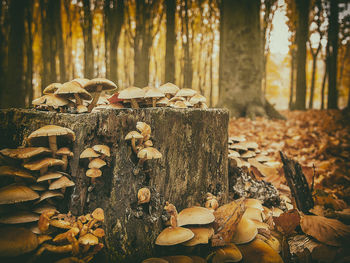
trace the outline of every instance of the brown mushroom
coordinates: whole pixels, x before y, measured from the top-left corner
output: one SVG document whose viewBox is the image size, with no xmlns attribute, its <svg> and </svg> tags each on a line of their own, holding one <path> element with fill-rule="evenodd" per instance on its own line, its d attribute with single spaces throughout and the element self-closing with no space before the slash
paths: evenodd
<svg viewBox="0 0 350 263">
<path fill-rule="evenodd" d="M 158 99 L 164 97 L 165 97 L 164 93 L 158 89 L 156 88 L 151 88 L 145 93 L 144 98 L 147 99 L 151 99 L 152 103 L 152 107 L 156 107 L 157 98 Z"/>
<path fill-rule="evenodd" d="M 178 223 L 178 226 L 191 225 L 195 224 L 200 225 L 208 224 L 214 222 L 215 218 L 215 217 L 212 211 L 206 208 L 197 206 L 193 206 L 193 207 L 186 208 L 181 211 L 178 215 L 177 219 Z"/>
<path fill-rule="evenodd" d="M 145 187 L 138 190 L 138 192 L 137 197 L 138 195 L 138 204 L 142 204 L 147 203 L 150 201 L 151 194 L 149 189 Z"/>
<path fill-rule="evenodd" d="M 88 168 L 91 168 L 89 169 L 94 168 L 99 169 L 107 164 L 106 163 L 104 160 L 103 160 L 99 158 L 93 158 L 95 159 L 91 160 L 88 166 Z"/>
<path fill-rule="evenodd" d="M 84 87 L 87 91 L 95 93 L 94 94 L 93 99 L 88 108 L 88 111 L 91 112 L 91 110 L 95 107 L 98 100 L 102 91 L 112 90 L 117 89 L 117 85 L 111 81 L 107 79 L 103 78 L 95 78 L 86 83 Z"/>
<path fill-rule="evenodd" d="M 169 99 L 175 95 L 179 90 L 179 89 L 175 84 L 168 82 L 164 84 L 159 87 L 159 88 L 165 95 L 168 99 Z"/>
<path fill-rule="evenodd" d="M 61 160 L 48 157 L 46 158 L 37 160 L 30 162 L 24 164 L 24 167 L 30 170 L 35 171 L 40 171 L 40 175 L 44 175 L 47 171 L 49 166 L 63 166 L 64 164 L 65 163 Z"/>
<path fill-rule="evenodd" d="M 94 145 L 92 148 L 94 151 L 108 157 L 110 157 L 110 148 L 106 145 Z"/>
<path fill-rule="evenodd" d="M 141 134 L 136 131 L 132 131 L 130 132 L 125 136 L 125 140 L 131 140 L 131 142 L 132 148 L 135 153 L 138 153 L 136 147 L 136 140 L 138 139 L 142 139 L 144 138 Z"/>
<path fill-rule="evenodd" d="M 186 228 L 180 227 L 174 227 L 170 226 L 170 227 L 165 228 L 158 236 L 155 242 L 155 244 L 163 246 L 169 246 L 179 244 L 187 241 L 193 238 L 194 237 L 194 233 L 190 230 Z"/>
<path fill-rule="evenodd" d="M 73 157 L 73 154 L 68 147 L 63 147 L 59 149 L 56 153 L 58 156 L 62 156 L 62 160 L 64 163 L 61 170 L 66 171 L 68 163 L 68 157 Z"/>
<path fill-rule="evenodd" d="M 76 101 L 76 105 L 82 105 L 82 99 L 87 100 L 91 100 L 92 98 L 89 92 L 83 88 L 81 86 L 78 82 L 74 81 L 70 81 L 72 82 L 67 82 L 63 84 L 60 88 L 55 91 L 55 94 L 64 97 L 68 99 L 73 99 L 73 97 Z"/>
<path fill-rule="evenodd" d="M 131 100 L 131 106 L 136 109 L 140 107 L 139 106 L 137 100 L 142 99 L 144 98 L 145 92 L 145 91 L 139 88 L 135 87 L 130 87 L 125 89 L 120 92 L 118 98 L 123 100 L 123 101 L 127 100 Z"/>
<path fill-rule="evenodd" d="M 39 194 L 38 194 L 28 187 L 27 186 L 19 185 L 9 185 L 4 187 L 0 188 L 0 204 L 12 204 L 20 202 L 29 201 L 34 200 L 39 198 Z"/>
</svg>

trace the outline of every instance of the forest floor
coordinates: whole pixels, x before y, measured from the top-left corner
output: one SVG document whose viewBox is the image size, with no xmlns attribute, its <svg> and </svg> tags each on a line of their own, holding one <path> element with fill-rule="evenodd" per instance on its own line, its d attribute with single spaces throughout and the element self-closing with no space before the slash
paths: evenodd
<svg viewBox="0 0 350 263">
<path fill-rule="evenodd" d="M 258 143 L 259 149 L 270 157 L 270 161 L 265 164 L 276 169 L 261 171 L 260 175 L 264 181 L 269 181 L 282 193 L 291 196 L 285 179 L 279 152 L 282 152 L 299 163 L 312 191 L 315 207 L 310 210 L 314 215 L 337 219 L 349 224 L 350 207 L 350 111 L 328 110 L 309 110 L 307 111 L 281 111 L 288 120 L 271 120 L 260 118 L 253 120 L 243 118 L 231 119 L 229 125 L 229 136 L 244 136 L 246 140 Z M 323 232 L 317 228 L 309 232 L 303 231 L 307 234 L 312 236 L 320 242 L 324 238 L 328 239 L 341 234 L 339 229 L 330 230 L 322 237 L 317 232 Z M 322 248 L 327 254 L 317 255 L 325 262 L 344 262 L 335 260 L 336 255 L 339 250 L 330 250 Z M 333 253 L 333 258 L 324 259 Z M 321 243 L 329 245 L 326 241 Z M 308 262 L 302 260 L 298 262 Z"/>
</svg>

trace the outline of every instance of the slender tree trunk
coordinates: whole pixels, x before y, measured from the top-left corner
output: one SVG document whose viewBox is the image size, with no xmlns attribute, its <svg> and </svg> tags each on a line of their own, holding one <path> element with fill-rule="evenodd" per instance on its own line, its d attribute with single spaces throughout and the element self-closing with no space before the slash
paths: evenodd
<svg viewBox="0 0 350 263">
<path fill-rule="evenodd" d="M 210 81 L 210 98 L 209 102 L 210 102 L 209 106 L 212 107 L 214 106 L 214 93 L 213 76 L 213 58 L 212 53 L 213 55 L 214 39 L 214 34 L 212 31 L 212 35 L 210 47 L 210 53 L 209 51 L 210 57 L 210 71 L 209 75 Z"/>
<path fill-rule="evenodd" d="M 328 44 L 327 43 L 326 50 L 325 63 L 324 67 L 325 67 L 323 79 L 322 83 L 321 94 L 321 109 L 323 110 L 325 107 L 325 102 L 324 104 L 325 98 L 325 90 L 328 74 L 329 64 L 328 60 L 329 60 L 328 48 Z"/>
<path fill-rule="evenodd" d="M 184 17 L 185 29 L 186 41 L 183 45 L 184 51 L 184 88 L 188 88 L 191 89 L 192 87 L 192 61 L 190 55 L 190 45 L 189 26 L 188 7 L 188 0 L 184 0 Z"/>
<path fill-rule="evenodd" d="M 289 109 L 292 110 L 294 109 L 294 98 L 295 76 L 295 51 L 293 48 L 291 51 L 291 67 L 290 84 L 290 88 L 289 105 Z"/>
<path fill-rule="evenodd" d="M 307 108 L 312 109 L 313 107 L 314 90 L 315 86 L 315 78 L 317 62 L 317 58 L 315 57 L 313 57 L 312 70 L 312 77 L 310 89 L 310 94 L 309 107 Z"/>
<path fill-rule="evenodd" d="M 118 81 L 118 48 L 120 37 L 121 32 L 124 20 L 124 0 L 106 0 L 104 10 L 105 36 L 106 58 L 106 65 L 107 77 L 117 84 Z"/>
<path fill-rule="evenodd" d="M 87 78 L 93 78 L 94 76 L 94 57 L 93 40 L 92 33 L 93 23 L 93 19 L 91 9 L 91 0 L 83 0 L 83 7 L 84 13 L 82 27 L 83 27 L 84 49 L 84 77 Z"/>
<path fill-rule="evenodd" d="M 59 62 L 59 81 L 63 83 L 67 81 L 68 79 L 66 75 L 66 71 L 67 71 L 66 67 L 65 58 L 65 49 L 63 41 L 62 25 L 61 10 L 61 0 L 54 0 L 56 1 L 51 1 L 55 3 L 55 9 L 54 16 L 56 36 L 56 46 L 58 54 Z"/>
<path fill-rule="evenodd" d="M 65 48 L 67 56 L 66 63 L 66 78 L 71 79 L 72 79 L 74 75 L 73 72 L 74 68 L 72 60 L 72 17 L 70 9 L 71 0 L 64 0 L 64 6 L 67 19 L 68 28 L 68 32 L 65 37 Z"/>
<path fill-rule="evenodd" d="M 348 58 L 349 60 L 350 54 L 350 43 L 348 43 L 345 48 L 344 55 L 343 54 L 342 59 L 340 65 L 339 75 L 338 80 L 340 90 L 342 87 L 342 82 L 344 73 L 345 63 Z"/>
<path fill-rule="evenodd" d="M 176 43 L 175 24 L 176 1 L 177 0 L 167 0 L 164 2 L 166 6 L 166 44 L 165 67 L 165 82 L 168 82 L 175 83 L 175 47 Z"/>
<path fill-rule="evenodd" d="M 338 107 L 337 103 L 338 99 L 337 86 L 337 67 L 338 45 L 338 40 L 339 26 L 338 17 L 339 15 L 338 0 L 330 0 L 330 14 L 328 31 L 329 55 L 329 68 L 328 73 L 329 71 L 328 80 L 328 109 L 337 109 Z"/>
<path fill-rule="evenodd" d="M 297 22 L 298 20 L 296 34 L 297 52 L 296 56 L 297 62 L 297 75 L 296 94 L 295 109 L 301 110 L 305 110 L 306 104 L 306 45 L 308 37 L 308 31 L 309 27 L 308 22 L 310 0 L 296 0 L 296 4 L 298 15 Z"/>
<path fill-rule="evenodd" d="M 33 14 L 33 8 L 34 2 L 32 1 L 31 0 L 26 11 L 26 27 L 27 31 L 26 38 L 26 53 L 27 57 L 26 62 L 26 73 L 25 82 L 26 80 L 25 86 L 26 102 L 26 106 L 30 106 L 32 102 L 33 98 L 33 44 L 33 36 L 32 32 Z"/>
<path fill-rule="evenodd" d="M 6 100 L 7 96 L 6 94 L 7 90 L 7 82 L 6 78 L 7 74 L 7 53 L 8 43 L 6 37 L 8 30 L 8 26 L 7 11 L 4 7 L 6 6 L 2 4 L 0 4 L 0 17 L 5 18 L 1 20 L 0 21 L 0 28 L 1 26 L 0 35 L 0 83 L 4 83 L 2 84 L 3 86 L 1 90 L 0 88 L 0 96 L 1 94 L 0 103 L 0 108 L 4 108 L 6 104 Z"/>
<path fill-rule="evenodd" d="M 4 107 L 25 107 L 25 85 L 23 80 L 24 68 L 24 47 L 23 43 L 25 42 L 25 11 L 27 6 L 29 2 L 27 0 L 24 4 L 22 1 L 10 1 L 9 10 L 9 17 L 10 29 L 9 33 L 8 62 L 7 81 L 5 89 L 6 89 L 6 93 L 4 93 Z"/>
</svg>

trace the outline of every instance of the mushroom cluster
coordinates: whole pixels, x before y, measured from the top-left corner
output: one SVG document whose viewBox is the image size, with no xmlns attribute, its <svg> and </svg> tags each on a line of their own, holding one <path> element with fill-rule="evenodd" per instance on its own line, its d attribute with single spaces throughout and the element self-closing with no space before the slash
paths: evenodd
<svg viewBox="0 0 350 263">
<path fill-rule="evenodd" d="M 127 88 L 123 90 L 119 93 L 116 93 L 110 101 L 118 105 L 115 107 L 119 107 L 120 103 L 126 107 L 138 108 L 143 107 L 165 107 L 167 106 L 175 108 L 187 108 L 194 107 L 204 109 L 208 108 L 206 104 L 206 98 L 198 93 L 196 90 L 190 89 L 180 89 L 174 84 L 168 82 L 162 85 L 158 88 L 148 87 L 140 88 L 132 86 Z"/>
<path fill-rule="evenodd" d="M 80 155 L 80 159 L 88 159 L 89 161 L 88 168 L 86 172 L 86 176 L 91 178 L 91 183 L 94 184 L 97 178 L 103 175 L 102 174 L 101 168 L 107 165 L 106 160 L 107 157 L 110 157 L 110 148 L 106 145 L 95 145 L 92 147 L 86 148 Z"/>
<path fill-rule="evenodd" d="M 146 160 L 157 159 L 162 158 L 162 155 L 156 148 L 152 147 L 153 143 L 151 139 L 151 126 L 144 122 L 137 122 L 136 127 L 137 131 L 132 131 L 130 132 L 125 136 L 125 140 L 130 140 L 133 152 L 136 154 L 139 159 L 139 164 L 143 164 Z"/>
<path fill-rule="evenodd" d="M 98 102 L 101 94 L 100 92 L 113 90 L 117 88 L 116 84 L 109 80 L 104 78 L 87 79 L 83 78 L 78 78 L 64 84 L 58 83 L 53 83 L 47 86 L 43 91 L 43 96 L 32 101 L 32 103 L 37 109 L 42 110 L 65 112 L 76 112 L 78 113 L 91 112 Z"/>
<path fill-rule="evenodd" d="M 73 156 L 73 153 L 69 150 L 68 146 L 70 142 L 75 140 L 75 135 L 73 131 L 67 128 L 53 125 L 44 126 L 30 134 L 27 139 L 30 147 L 21 147 L 14 149 L 2 149 L 0 153 L 3 158 L 5 163 L 0 166 L 1 185 L 0 192 L 0 206 L 1 204 L 0 217 L 1 230 L 6 235 L 7 231 L 15 229 L 14 232 L 21 231 L 17 229 L 26 229 L 23 235 L 31 240 L 32 244 L 37 246 L 43 241 L 35 234 L 42 234 L 36 225 L 40 215 L 48 211 L 57 211 L 55 199 L 62 199 L 66 188 L 74 186 L 74 182 L 69 179 L 70 175 L 66 173 L 68 161 L 68 158 Z M 13 256 L 18 255 L 19 251 L 13 254 Z"/>
<path fill-rule="evenodd" d="M 155 242 L 158 246 L 172 246 L 180 244 L 185 247 L 208 246 L 205 253 L 201 253 L 206 259 L 198 257 L 199 255 L 193 256 L 193 249 L 191 255 L 181 256 L 174 256 L 158 258 L 150 258 L 143 261 L 143 263 L 150 262 L 210 262 L 214 263 L 229 262 L 239 262 L 243 259 L 246 262 L 261 262 L 284 263 L 279 253 L 281 252 L 280 237 L 274 230 L 274 224 L 271 218 L 276 215 L 269 209 L 263 206 L 258 199 L 240 199 L 219 207 L 214 211 L 213 206 L 209 209 L 199 206 L 195 206 L 184 209 L 178 214 L 175 206 L 167 202 L 164 208 L 165 214 L 167 214 L 166 223 L 167 227 L 160 233 Z M 214 195 L 207 193 L 207 202 L 212 200 L 216 200 Z M 182 261 L 176 261 L 173 257 L 181 257 Z"/>
<path fill-rule="evenodd" d="M 44 251 L 49 251 L 55 253 L 71 253 L 72 255 L 69 262 L 80 262 L 79 259 L 83 262 L 89 262 L 94 256 L 97 253 L 104 247 L 102 240 L 105 234 L 101 226 L 104 220 L 104 211 L 100 208 L 96 208 L 93 212 L 88 214 L 77 217 L 71 215 L 70 213 L 66 214 L 60 214 L 56 211 L 46 211 L 39 216 L 38 227 L 42 233 L 50 233 L 50 235 L 55 237 L 50 239 L 50 241 L 42 245 L 35 253 L 35 257 L 39 257 Z M 74 258 L 77 261 L 73 261 Z"/>
</svg>

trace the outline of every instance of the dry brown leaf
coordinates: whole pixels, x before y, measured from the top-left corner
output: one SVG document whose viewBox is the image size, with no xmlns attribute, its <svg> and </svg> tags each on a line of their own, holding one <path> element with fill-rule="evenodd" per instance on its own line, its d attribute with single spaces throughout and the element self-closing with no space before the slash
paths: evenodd
<svg viewBox="0 0 350 263">
<path fill-rule="evenodd" d="M 273 217 L 274 222 L 280 232 L 281 232 L 285 235 L 289 236 L 300 223 L 300 217 L 299 212 L 295 209 L 293 209 L 283 213 L 278 217 Z"/>
<path fill-rule="evenodd" d="M 350 226 L 346 225 L 335 219 L 330 219 L 325 217 L 319 216 L 315 216 L 303 215 L 300 221 L 300 225 L 304 233 L 313 237 L 319 241 L 325 244 L 333 246 L 341 246 L 345 244 L 350 241 Z"/>
</svg>

